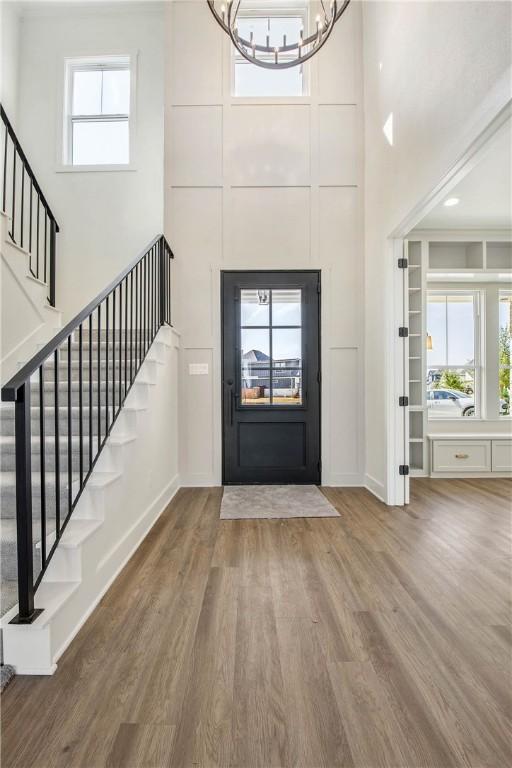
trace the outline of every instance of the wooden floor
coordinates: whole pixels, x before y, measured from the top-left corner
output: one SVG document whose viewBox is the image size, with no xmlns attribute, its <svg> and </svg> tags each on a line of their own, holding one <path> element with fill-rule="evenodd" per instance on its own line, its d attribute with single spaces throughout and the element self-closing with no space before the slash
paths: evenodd
<svg viewBox="0 0 512 768">
<path fill-rule="evenodd" d="M 510 718 L 511 664 L 511 482 L 496 479 L 485 481 L 415 480 L 409 508 L 387 508 L 363 489 L 323 489 L 342 515 L 336 519 L 253 521 L 218 521 L 221 489 L 182 489 L 61 659 L 53 678 L 16 678 L 2 698 L 3 715 L 2 766 L 146 768 L 169 766 L 277 767 L 448 768 L 452 766 L 505 768 L 512 764 Z"/>
</svg>

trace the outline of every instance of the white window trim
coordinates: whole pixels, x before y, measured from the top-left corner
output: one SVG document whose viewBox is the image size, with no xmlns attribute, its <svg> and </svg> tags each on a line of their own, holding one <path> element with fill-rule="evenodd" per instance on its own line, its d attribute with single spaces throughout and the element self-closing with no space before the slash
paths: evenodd
<svg viewBox="0 0 512 768">
<path fill-rule="evenodd" d="M 512 364 L 508 366 L 500 364 L 499 355 L 499 333 L 500 329 L 499 320 L 499 306 L 500 300 L 502 296 L 511 297 L 512 299 L 512 289 L 504 289 L 498 288 L 498 332 L 497 355 L 497 365 L 498 383 L 501 370 L 507 370 L 507 369 L 511 371 L 511 378 L 512 376 Z M 499 383 L 498 386 L 498 411 L 500 420 L 512 420 L 512 409 L 510 409 L 510 413 L 507 415 L 502 415 L 499 403 Z"/>
<path fill-rule="evenodd" d="M 309 62 L 305 62 L 302 66 L 302 94 L 298 95 L 273 96 L 257 95 L 259 96 L 237 95 L 235 91 L 235 63 L 246 61 L 229 40 L 230 46 L 230 91 L 231 97 L 235 102 L 260 103 L 299 103 L 308 101 L 310 94 L 310 71 Z M 292 8 L 253 9 L 249 7 L 240 11 L 239 16 L 243 18 L 269 18 L 302 17 L 305 37 L 309 28 L 309 14 L 307 6 Z"/>
<path fill-rule="evenodd" d="M 487 421 L 486 414 L 486 368 L 481 366 L 484 359 L 483 347 L 485 335 L 484 320 L 485 313 L 483 308 L 484 298 L 482 292 L 478 290 L 449 289 L 431 289 L 427 288 L 427 308 L 428 306 L 428 298 L 432 295 L 447 296 L 464 295 L 473 297 L 475 310 L 474 325 L 474 366 L 452 364 L 448 365 L 439 365 L 431 366 L 441 370 L 467 370 L 474 371 L 474 393 L 475 415 L 467 418 L 471 423 L 479 421 Z M 436 423 L 460 422 L 460 418 L 456 419 L 449 417 L 435 416 L 430 413 L 430 409 L 427 409 L 427 420 Z M 426 375 L 430 367 L 425 354 L 425 368 L 423 376 L 426 382 Z"/>
<path fill-rule="evenodd" d="M 136 135 L 137 121 L 136 108 L 137 70 L 138 50 L 133 50 L 106 54 L 96 54 L 65 56 L 62 71 L 63 75 L 61 85 L 61 99 L 59 113 L 59 121 L 56 173 L 111 172 L 132 172 L 137 170 L 137 144 Z M 115 66 L 128 61 L 130 73 L 130 111 L 128 116 L 129 130 L 129 163 L 121 164 L 74 165 L 69 162 L 71 154 L 69 144 L 70 138 L 72 84 L 71 72 L 82 67 L 87 68 L 97 65 Z"/>
</svg>

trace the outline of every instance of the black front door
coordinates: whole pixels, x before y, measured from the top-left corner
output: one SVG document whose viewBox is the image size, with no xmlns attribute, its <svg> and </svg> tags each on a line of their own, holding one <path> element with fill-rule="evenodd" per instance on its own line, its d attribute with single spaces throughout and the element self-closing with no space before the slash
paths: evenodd
<svg viewBox="0 0 512 768">
<path fill-rule="evenodd" d="M 254 272 L 222 272 L 223 395 L 223 480 L 224 484 L 247 483 L 305 483 L 316 484 L 320 482 L 320 351 L 319 327 L 320 307 L 320 275 L 318 271 L 260 271 Z"/>
</svg>

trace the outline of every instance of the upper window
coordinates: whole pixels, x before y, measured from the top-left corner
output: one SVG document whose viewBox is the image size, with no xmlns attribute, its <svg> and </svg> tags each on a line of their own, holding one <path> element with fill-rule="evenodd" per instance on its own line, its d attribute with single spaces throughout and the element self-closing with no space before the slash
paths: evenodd
<svg viewBox="0 0 512 768">
<path fill-rule="evenodd" d="M 429 417 L 434 418 L 447 418 L 474 417 L 479 415 L 478 370 L 476 359 L 477 341 L 477 294 L 463 293 L 445 294 L 429 291 L 427 303 L 427 394 L 426 399 Z"/>
<path fill-rule="evenodd" d="M 132 75 L 129 57 L 107 57 L 103 59 L 68 61 L 66 83 L 66 114 L 64 160 L 66 164 L 74 166 L 128 165 L 130 161 L 130 126 Z"/>
<path fill-rule="evenodd" d="M 499 349 L 499 392 L 500 404 L 499 411 L 500 415 L 510 415 L 511 378 L 512 368 L 511 354 L 512 350 L 512 292 L 500 291 L 499 300 L 499 335 L 498 339 Z"/>
<path fill-rule="evenodd" d="M 305 90 L 303 66 L 301 65 L 282 70 L 266 69 L 248 62 L 232 45 L 234 74 L 234 95 L 238 97 L 298 97 L 303 95 Z M 279 16 L 259 14 L 244 15 L 240 14 L 238 18 L 238 32 L 240 37 L 248 41 L 252 40 L 257 44 L 275 47 L 282 45 L 286 36 L 287 41 L 298 40 L 305 26 L 305 16 L 299 10 L 287 15 L 281 11 Z M 286 61 L 286 53 L 280 53 L 280 61 Z M 273 61 L 273 56 L 269 54 L 268 61 Z M 291 59 L 296 57 L 292 54 Z"/>
</svg>

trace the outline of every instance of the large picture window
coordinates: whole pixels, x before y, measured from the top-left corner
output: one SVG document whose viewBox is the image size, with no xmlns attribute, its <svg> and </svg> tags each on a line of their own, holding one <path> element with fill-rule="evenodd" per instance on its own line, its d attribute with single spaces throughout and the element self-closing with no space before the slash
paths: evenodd
<svg viewBox="0 0 512 768">
<path fill-rule="evenodd" d="M 499 353 L 499 412 L 501 416 L 510 416 L 511 377 L 512 367 L 511 361 L 512 343 L 512 292 L 508 291 L 500 291 L 499 298 L 499 333 L 498 337 Z"/>
<path fill-rule="evenodd" d="M 470 418 L 480 415 L 480 400 L 478 366 L 477 362 L 478 348 L 477 320 L 478 312 L 478 295 L 473 293 L 455 292 L 450 294 L 430 291 L 427 300 L 427 366 L 426 401 L 429 418 Z"/>
<path fill-rule="evenodd" d="M 132 77 L 129 57 L 107 57 L 103 59 L 68 60 L 66 71 L 66 109 L 64 155 L 65 164 L 73 166 L 105 166 L 128 165 L 130 161 L 130 128 Z"/>
</svg>

